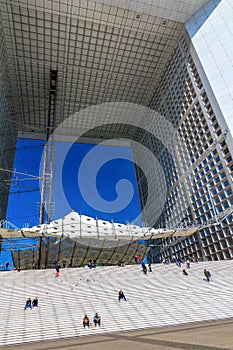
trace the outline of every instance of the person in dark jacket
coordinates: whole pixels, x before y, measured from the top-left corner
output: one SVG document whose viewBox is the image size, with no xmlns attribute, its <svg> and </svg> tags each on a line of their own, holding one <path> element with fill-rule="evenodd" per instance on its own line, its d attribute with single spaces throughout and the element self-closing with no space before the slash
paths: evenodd
<svg viewBox="0 0 233 350">
<path fill-rule="evenodd" d="M 210 271 L 207 271 L 205 268 L 204 271 L 204 276 L 205 276 L 207 281 L 210 282 L 212 280 Z"/>
<path fill-rule="evenodd" d="M 144 270 L 141 270 L 145 273 L 143 274 L 147 274 L 147 268 L 144 262 L 142 264 L 142 269 Z"/>
<path fill-rule="evenodd" d="M 121 298 L 122 300 L 123 298 L 126 302 L 127 300 L 122 290 L 123 289 L 120 289 L 118 299 L 120 303 Z"/>
<path fill-rule="evenodd" d="M 85 329 L 86 325 L 89 329 L 90 323 L 90 321 L 88 316 L 87 315 L 86 313 L 83 318 L 83 326 Z"/>
<path fill-rule="evenodd" d="M 28 298 L 25 304 L 24 310 L 26 310 L 28 308 L 32 309 L 32 303 L 30 298 Z"/>
<path fill-rule="evenodd" d="M 35 297 L 32 302 L 32 307 L 38 307 L 38 299 L 39 298 Z"/>
</svg>

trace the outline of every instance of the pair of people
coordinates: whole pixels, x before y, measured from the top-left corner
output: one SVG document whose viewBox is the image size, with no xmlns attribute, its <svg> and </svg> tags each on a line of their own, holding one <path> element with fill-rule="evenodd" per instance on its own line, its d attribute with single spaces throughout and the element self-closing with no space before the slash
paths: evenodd
<svg viewBox="0 0 233 350">
<path fill-rule="evenodd" d="M 38 307 L 38 299 L 36 296 L 33 300 L 32 302 L 31 299 L 32 298 L 28 298 L 26 301 L 24 309 L 25 310 L 28 308 L 32 309 L 32 307 Z"/>
<path fill-rule="evenodd" d="M 101 323 L 101 318 L 99 314 L 97 313 L 96 313 L 93 318 L 93 322 L 96 328 L 97 324 L 99 327 Z M 90 325 L 90 320 L 88 316 L 87 315 L 86 313 L 83 318 L 83 326 L 85 329 L 86 325 L 89 329 Z"/>
<path fill-rule="evenodd" d="M 91 269 L 96 267 L 96 261 L 97 260 L 93 259 L 90 258 L 88 262 L 88 267 Z"/>
</svg>

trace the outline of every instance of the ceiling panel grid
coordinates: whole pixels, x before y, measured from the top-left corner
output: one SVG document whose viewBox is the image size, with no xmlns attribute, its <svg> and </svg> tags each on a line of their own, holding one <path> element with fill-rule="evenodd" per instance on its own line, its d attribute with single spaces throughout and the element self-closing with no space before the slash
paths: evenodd
<svg viewBox="0 0 233 350">
<path fill-rule="evenodd" d="M 186 0 L 160 1 L 155 3 L 149 0 L 138 1 L 60 0 L 42 0 L 39 5 L 37 0 L 0 0 L 8 59 L 12 68 L 10 78 L 14 85 L 14 92 L 12 98 L 19 111 L 19 123 L 21 131 L 29 131 L 44 132 L 48 105 L 50 69 L 58 70 L 58 81 L 56 105 L 56 111 L 57 125 L 74 113 L 91 106 L 109 102 L 128 102 L 148 106 L 158 87 L 169 60 L 175 48 L 185 20 L 204 3 L 208 2 L 203 0 L 190 2 Z M 86 126 L 91 124 L 88 120 Z"/>
</svg>

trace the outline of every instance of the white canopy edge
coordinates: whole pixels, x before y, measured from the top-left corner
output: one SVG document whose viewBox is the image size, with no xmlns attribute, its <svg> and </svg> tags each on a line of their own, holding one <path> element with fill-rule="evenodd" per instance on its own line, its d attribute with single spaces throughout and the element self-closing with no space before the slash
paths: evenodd
<svg viewBox="0 0 233 350">
<path fill-rule="evenodd" d="M 143 227 L 132 224 L 125 224 L 106 221 L 78 214 L 77 212 L 73 211 L 67 215 L 60 219 L 50 222 L 52 223 L 35 226 L 31 228 L 22 228 L 22 232 L 27 232 L 40 235 L 50 235 L 68 237 L 72 239 L 86 238 L 112 240 L 117 240 L 121 239 L 126 240 L 136 240 L 143 239 L 143 240 L 172 237 L 187 236 L 191 235 L 198 231 L 199 228 L 195 227 L 178 229 L 168 229 L 162 228 L 156 229 L 148 227 Z"/>
</svg>

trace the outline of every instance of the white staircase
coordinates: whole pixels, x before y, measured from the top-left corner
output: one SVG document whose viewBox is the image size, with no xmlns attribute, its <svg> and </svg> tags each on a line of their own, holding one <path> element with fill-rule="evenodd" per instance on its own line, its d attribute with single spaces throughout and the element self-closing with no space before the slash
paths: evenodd
<svg viewBox="0 0 233 350">
<path fill-rule="evenodd" d="M 85 268 L 61 269 L 60 276 L 56 278 L 54 270 L 9 271 L 0 273 L 0 346 L 10 345 L 35 341 L 39 341 L 122 331 L 169 325 L 175 325 L 199 321 L 214 320 L 233 317 L 233 300 L 232 296 L 233 274 L 233 261 L 192 263 L 189 271 L 189 276 L 183 276 L 182 269 L 174 264 L 166 265 L 152 265 L 152 272 L 145 275 L 141 270 L 141 266 L 111 267 L 98 267 L 92 270 Z M 91 320 L 96 312 L 100 313 L 102 320 L 101 327 L 92 327 L 83 329 L 82 322 L 83 315 L 87 313 Z M 39 300 L 39 308 L 24 310 L 24 305 L 28 296 L 32 299 L 37 296 Z M 212 272 L 213 282 L 204 281 L 203 271 L 205 267 Z M 128 301 L 118 302 L 118 290 L 122 288 Z"/>
</svg>

